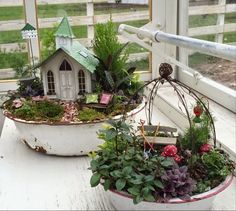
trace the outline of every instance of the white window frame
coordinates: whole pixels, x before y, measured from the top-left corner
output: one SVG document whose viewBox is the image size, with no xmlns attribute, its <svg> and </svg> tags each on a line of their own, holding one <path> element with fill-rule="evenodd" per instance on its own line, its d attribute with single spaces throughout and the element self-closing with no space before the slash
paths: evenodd
<svg viewBox="0 0 236 211">
<path fill-rule="evenodd" d="M 87 82 L 86 84 L 87 80 L 87 79 L 85 71 L 83 69 L 79 69 L 78 73 L 77 74 L 77 78 L 78 88 L 78 92 L 79 94 L 81 90 L 80 89 L 80 72 L 82 71 L 84 78 L 83 77 L 84 83 L 84 92 L 81 93 L 83 94 L 87 92 Z"/>
<path fill-rule="evenodd" d="M 123 31 L 121 26 L 120 30 L 124 36 L 133 41 L 152 52 L 152 79 L 157 78 L 158 76 L 158 70 L 159 64 L 163 62 L 167 62 L 173 65 L 178 67 L 175 72 L 172 76 L 173 77 L 197 91 L 201 94 L 206 96 L 226 108 L 236 113 L 236 91 L 208 78 L 201 75 L 195 70 L 189 67 L 182 62 L 182 60 L 178 61 L 176 58 L 177 47 L 163 42 L 159 43 L 153 42 L 152 45 L 146 43 L 142 40 L 142 36 L 153 40 L 154 34 L 147 32 L 148 33 L 143 32 L 142 35 L 135 28 L 130 27 L 128 31 L 133 32 L 139 35 L 138 37 L 133 36 L 125 31 Z M 176 0 L 168 1 L 160 0 L 158 1 L 150 0 L 150 11 L 152 11 L 151 15 L 152 19 L 152 23 L 140 28 L 145 28 L 153 30 L 158 30 L 172 34 L 177 34 L 177 18 L 178 14 L 177 9 L 177 3 L 180 2 L 184 3 L 186 0 Z M 141 35 L 141 39 L 139 39 L 140 35 Z M 171 16 L 168 14 L 172 14 Z"/>
</svg>

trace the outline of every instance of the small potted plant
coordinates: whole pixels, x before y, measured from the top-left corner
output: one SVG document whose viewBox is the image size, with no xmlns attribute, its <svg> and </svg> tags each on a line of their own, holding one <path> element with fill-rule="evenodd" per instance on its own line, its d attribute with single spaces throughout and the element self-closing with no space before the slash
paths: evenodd
<svg viewBox="0 0 236 211">
<path fill-rule="evenodd" d="M 145 210 L 149 209 L 154 210 L 170 210 L 174 209 L 181 210 L 209 210 L 215 195 L 222 191 L 231 183 L 233 176 L 234 164 L 229 158 L 227 154 L 220 149 L 215 148 L 210 144 L 199 141 L 196 153 L 193 153 L 187 145 L 185 145 L 189 135 L 187 131 L 176 145 L 158 145 L 154 144 L 152 149 L 150 146 L 148 151 L 145 151 L 145 142 L 132 128 L 123 121 L 113 121 L 109 122 L 105 129 L 99 132 L 99 137 L 105 141 L 96 153 L 91 153 L 92 160 L 90 166 L 93 173 L 90 182 L 92 187 L 102 184 L 105 190 L 108 191 L 111 202 L 117 210 L 133 210 L 140 209 Z M 201 133 L 197 132 L 193 134 L 200 137 Z"/>
<path fill-rule="evenodd" d="M 144 132 L 145 128 L 143 120 L 140 126 L 137 130 L 123 120 L 115 121 L 113 120 L 109 121 L 104 130 L 100 130 L 98 135 L 104 142 L 98 151 L 90 154 L 92 158 L 90 168 L 93 174 L 90 180 L 91 187 L 101 184 L 108 193 L 112 203 L 117 210 L 205 210 L 209 210 L 215 196 L 226 188 L 231 182 L 233 178 L 232 174 L 236 165 L 230 159 L 228 154 L 221 149 L 217 148 L 215 142 L 215 132 L 213 119 L 207 105 L 206 101 L 196 95 L 184 85 L 180 88 L 175 85 L 180 83 L 170 77 L 171 70 L 171 66 L 167 64 L 162 64 L 160 68 L 160 78 L 156 79 L 156 84 L 161 83 L 168 82 L 173 85 L 174 89 L 183 100 L 183 93 L 189 93 L 197 101 L 190 112 L 185 101 L 181 101 L 189 119 L 189 128 L 177 137 L 177 142 L 169 143 L 164 141 L 158 142 L 157 139 L 147 138 Z M 157 133 L 158 127 L 154 132 L 156 138 L 163 135 Z M 152 95 L 149 99 L 153 99 Z"/>
</svg>

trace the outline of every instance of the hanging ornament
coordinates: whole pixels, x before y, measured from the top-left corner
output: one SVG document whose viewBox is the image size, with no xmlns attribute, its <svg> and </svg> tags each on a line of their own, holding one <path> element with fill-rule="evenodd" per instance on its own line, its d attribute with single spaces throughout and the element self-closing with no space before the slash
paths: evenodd
<svg viewBox="0 0 236 211">
<path fill-rule="evenodd" d="M 201 106 L 200 105 L 196 105 L 193 110 L 196 117 L 200 117 L 201 113 L 202 115 L 203 110 Z"/>
<path fill-rule="evenodd" d="M 200 152 L 203 153 L 207 153 L 211 151 L 212 147 L 210 144 L 203 144 L 200 148 Z"/>
</svg>

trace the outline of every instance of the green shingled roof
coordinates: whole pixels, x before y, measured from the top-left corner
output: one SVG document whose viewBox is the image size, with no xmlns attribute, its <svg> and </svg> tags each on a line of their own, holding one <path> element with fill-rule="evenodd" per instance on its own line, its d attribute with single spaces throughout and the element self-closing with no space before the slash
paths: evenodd
<svg viewBox="0 0 236 211">
<path fill-rule="evenodd" d="M 91 52 L 78 42 L 77 41 L 73 41 L 73 44 L 71 49 L 69 49 L 62 47 L 58 49 L 50 56 L 45 60 L 36 66 L 34 67 L 37 68 L 41 66 L 49 61 L 54 58 L 59 51 L 62 51 L 75 60 L 85 68 L 93 74 L 99 62 L 93 55 L 92 52 Z"/>
<path fill-rule="evenodd" d="M 73 41 L 73 45 L 72 45 L 71 49 L 63 48 L 61 48 L 62 50 L 79 63 L 84 67 L 87 69 L 92 73 L 95 71 L 97 64 L 98 66 L 98 61 L 93 55 L 91 52 L 78 42 L 77 41 Z"/>
<path fill-rule="evenodd" d="M 23 31 L 27 31 L 25 30 L 32 31 L 30 30 L 35 30 L 37 29 L 28 23 L 20 30 Z"/>
<path fill-rule="evenodd" d="M 56 54 L 60 51 L 66 52 L 65 53 L 76 61 L 93 74 L 99 62 L 98 59 L 95 58 L 92 52 L 91 52 L 77 41 L 74 41 L 73 39 L 72 46 L 69 48 L 62 47 L 58 49 L 54 52 L 54 53 L 41 63 L 34 68 L 37 68 L 44 64 L 50 60 L 53 59 Z M 64 17 L 61 22 L 56 33 L 55 34 L 56 36 L 60 36 L 72 38 L 74 37 L 74 35 L 68 21 L 67 17 Z"/>
<path fill-rule="evenodd" d="M 72 30 L 68 20 L 66 16 L 64 16 L 61 22 L 58 27 L 57 32 L 56 30 L 55 36 L 59 36 L 73 38 L 75 37 Z"/>
</svg>

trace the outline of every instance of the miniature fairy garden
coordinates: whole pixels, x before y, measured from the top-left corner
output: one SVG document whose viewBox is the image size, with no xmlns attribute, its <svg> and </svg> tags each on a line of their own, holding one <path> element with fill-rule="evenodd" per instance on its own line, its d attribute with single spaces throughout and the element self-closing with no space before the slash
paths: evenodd
<svg viewBox="0 0 236 211">
<path fill-rule="evenodd" d="M 104 129 L 99 131 L 98 136 L 104 141 L 99 150 L 90 154 L 91 158 L 90 169 L 93 174 L 90 180 L 91 187 L 101 184 L 111 197 L 111 201 L 117 210 L 141 209 L 162 210 L 169 209 L 206 210 L 210 209 L 211 203 L 207 200 L 223 190 L 229 185 L 232 178 L 227 180 L 228 176 L 232 174 L 235 168 L 235 163 L 231 161 L 228 154 L 221 149 L 216 147 L 216 137 L 213 118 L 210 112 L 207 99 L 201 98 L 188 87 L 180 82 L 171 78 L 172 67 L 167 62 L 160 65 L 160 77 L 149 83 L 154 83 L 148 101 L 147 109 L 151 107 L 154 96 L 157 92 L 159 87 L 164 83 L 169 83 L 173 88 L 179 98 L 181 110 L 185 112 L 189 122 L 189 127 L 182 133 L 177 133 L 177 129 L 159 124 L 155 125 L 151 125 L 151 109 L 148 110 L 147 121 L 140 120 L 140 125 L 136 128 L 128 124 L 123 120 L 116 121 L 112 120 L 108 122 Z M 186 100 L 185 95 L 190 95 L 196 103 L 190 106 Z M 209 193 L 203 196 L 202 193 Z"/>
<path fill-rule="evenodd" d="M 120 119 L 124 115 L 129 116 L 129 120 L 132 121 L 136 118 L 136 114 L 140 112 L 146 105 L 142 93 L 142 87 L 143 85 L 135 71 L 135 67 L 129 67 L 127 50 L 128 44 L 119 44 L 115 24 L 110 21 L 104 24 L 97 24 L 95 27 L 95 37 L 93 41 L 93 52 L 89 50 L 76 40 L 67 18 L 64 16 L 55 33 L 55 44 L 56 50 L 44 60 L 30 69 L 24 68 L 22 74 L 23 78 L 19 80 L 19 86 L 18 90 L 9 92 L 9 99 L 4 103 L 3 108 L 4 115 L 13 121 L 19 134 L 18 137 L 22 142 L 35 151 L 48 154 L 62 156 L 76 156 L 85 155 L 92 150 L 96 150 L 98 145 L 101 144 L 101 140 L 97 138 L 96 132 L 107 119 Z"/>
<path fill-rule="evenodd" d="M 66 17 L 64 17 L 56 33 L 56 49 L 55 53 L 36 66 L 34 71 L 36 72 L 36 68 L 41 68 L 41 78 L 37 77 L 29 71 L 28 75 L 30 80 L 20 80 L 18 91 L 9 93 L 9 100 L 4 104 L 5 113 L 8 117 L 29 121 L 59 123 L 69 123 L 92 122 L 103 121 L 118 115 L 120 116 L 129 102 L 129 106 L 126 111 L 129 111 L 139 106 L 142 102 L 142 90 L 136 92 L 142 85 L 138 78 L 138 75 L 134 74 L 135 67 L 128 68 L 127 61 L 128 60 L 127 47 L 128 43 L 124 44 L 120 44 L 117 37 L 115 25 L 110 21 L 105 24 L 97 24 L 95 27 L 95 38 L 93 42 L 93 53 L 76 41 L 73 40 L 74 36 L 73 32 Z M 132 98 L 131 104 L 128 99 L 136 93 L 136 96 Z"/>
</svg>

